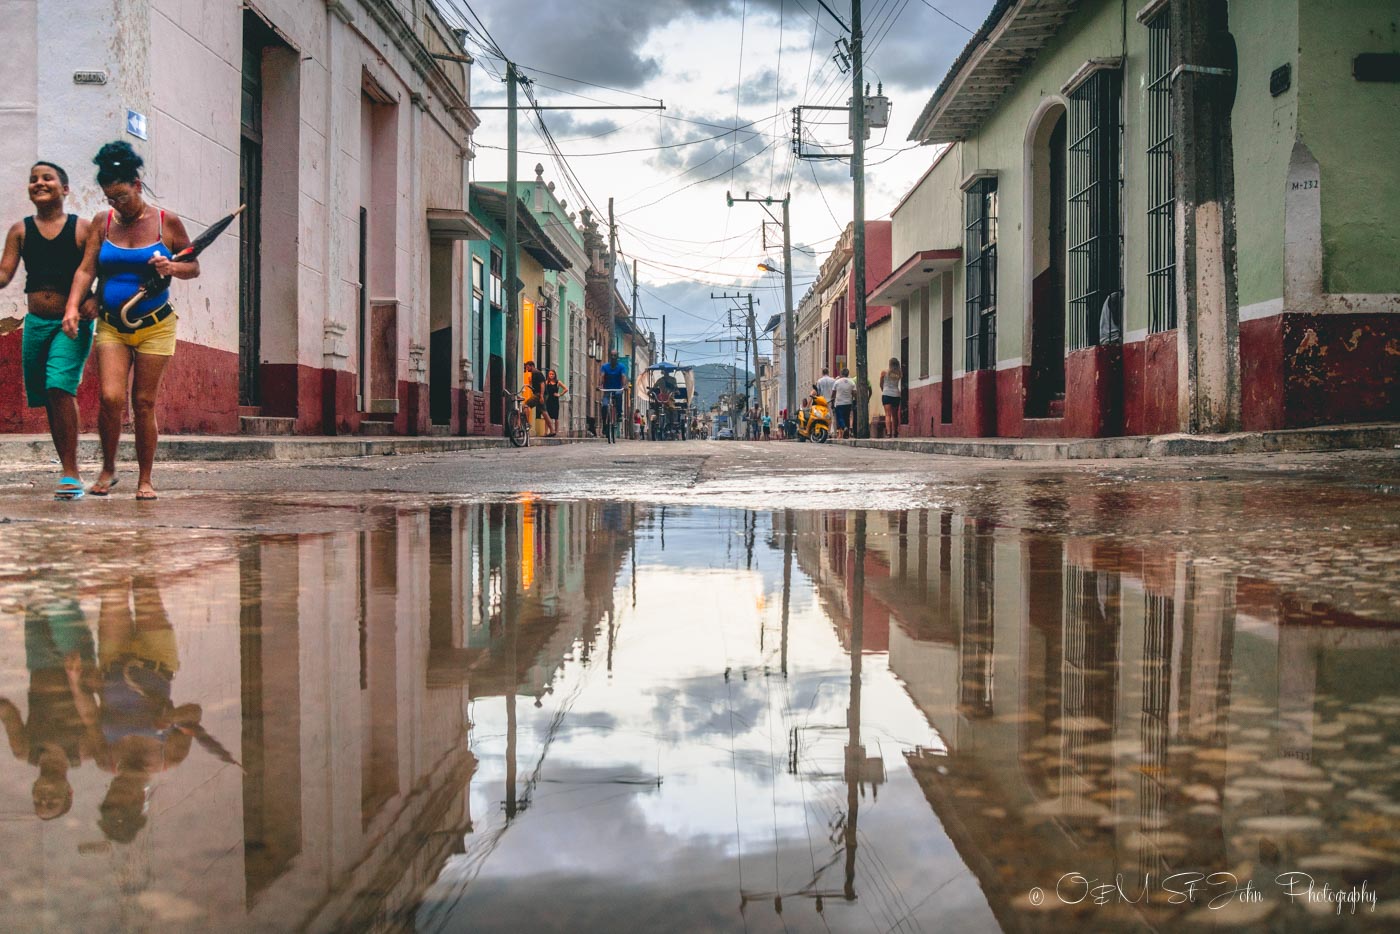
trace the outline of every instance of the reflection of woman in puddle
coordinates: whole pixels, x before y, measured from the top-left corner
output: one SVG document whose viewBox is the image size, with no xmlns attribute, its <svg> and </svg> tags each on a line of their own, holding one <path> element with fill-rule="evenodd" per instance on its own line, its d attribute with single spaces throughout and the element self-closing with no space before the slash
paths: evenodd
<svg viewBox="0 0 1400 934">
<path fill-rule="evenodd" d="M 129 844 L 146 822 L 147 793 L 153 774 L 175 767 L 187 757 L 202 714 L 198 704 L 174 705 L 171 700 L 172 681 L 179 666 L 175 638 L 154 579 L 142 577 L 108 590 L 102 597 L 99 622 L 100 709 L 88 699 L 78 709 L 97 744 L 97 765 L 115 774 L 102 803 L 99 825 L 108 839 Z"/>
<path fill-rule="evenodd" d="M 78 709 L 84 699 L 91 706 L 90 689 L 82 684 L 94 661 L 93 638 L 74 593 L 73 581 L 50 582 L 53 591 L 31 602 L 26 609 L 25 628 L 26 664 L 30 671 L 29 722 L 24 724 L 13 702 L 0 697 L 0 713 L 14 756 L 40 769 L 32 790 L 35 814 L 42 819 L 51 820 L 66 814 L 73 804 L 73 791 L 68 779 L 68 770 L 94 755 L 94 746 L 85 734 Z"/>
</svg>

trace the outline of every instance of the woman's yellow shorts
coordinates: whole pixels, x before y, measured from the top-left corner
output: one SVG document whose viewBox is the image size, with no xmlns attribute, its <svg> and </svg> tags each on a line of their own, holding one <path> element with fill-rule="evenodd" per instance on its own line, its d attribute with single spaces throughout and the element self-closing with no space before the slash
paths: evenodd
<svg viewBox="0 0 1400 934">
<path fill-rule="evenodd" d="M 132 333 L 122 332 L 101 318 L 97 321 L 93 342 L 94 348 L 109 344 L 119 344 L 141 353 L 160 356 L 173 356 L 176 348 L 176 324 L 179 314 L 172 313 L 159 323 Z"/>
</svg>

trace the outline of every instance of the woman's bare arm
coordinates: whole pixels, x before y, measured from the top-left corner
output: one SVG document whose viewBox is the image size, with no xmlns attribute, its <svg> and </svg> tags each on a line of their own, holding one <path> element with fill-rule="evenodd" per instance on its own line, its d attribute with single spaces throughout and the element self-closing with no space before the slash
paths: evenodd
<svg viewBox="0 0 1400 934">
<path fill-rule="evenodd" d="M 76 335 L 76 322 L 84 299 L 90 292 L 97 273 L 97 264 L 103 236 L 103 229 L 99 216 L 89 224 L 86 238 L 84 241 L 83 258 L 75 274 L 65 310 L 65 321 L 72 313 Z"/>
<path fill-rule="evenodd" d="M 156 255 L 149 260 L 158 275 L 187 280 L 197 278 L 200 274 L 200 265 L 197 259 L 183 262 L 176 262 L 164 256 Z M 173 254 L 178 254 L 192 244 L 182 220 L 173 214 L 167 214 L 165 220 L 169 234 L 169 248 Z"/>
</svg>

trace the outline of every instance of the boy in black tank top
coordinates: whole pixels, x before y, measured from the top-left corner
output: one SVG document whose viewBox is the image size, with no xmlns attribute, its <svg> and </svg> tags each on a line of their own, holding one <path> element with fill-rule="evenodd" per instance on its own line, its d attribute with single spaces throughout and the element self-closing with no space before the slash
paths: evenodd
<svg viewBox="0 0 1400 934">
<path fill-rule="evenodd" d="M 41 161 L 31 168 L 28 191 L 37 213 L 9 227 L 0 259 L 0 289 L 10 284 L 23 259 L 28 313 L 24 320 L 22 350 L 24 382 L 28 406 L 47 409 L 50 430 L 63 470 L 54 496 L 58 500 L 75 500 L 85 495 L 77 462 L 79 419 L 76 394 L 91 345 L 96 302 L 85 302 L 73 338 L 62 330 L 66 301 L 83 254 L 81 245 L 87 237 L 89 222 L 64 211 L 64 200 L 69 192 L 67 175 L 59 166 Z"/>
</svg>

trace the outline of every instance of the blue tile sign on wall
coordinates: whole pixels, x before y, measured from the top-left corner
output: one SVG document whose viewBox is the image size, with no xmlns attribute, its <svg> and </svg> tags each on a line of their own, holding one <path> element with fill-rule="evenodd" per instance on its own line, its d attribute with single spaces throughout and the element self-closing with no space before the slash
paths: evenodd
<svg viewBox="0 0 1400 934">
<path fill-rule="evenodd" d="M 142 140 L 147 140 L 147 119 L 144 114 L 128 109 L 126 121 L 126 131 L 131 135 Z"/>
</svg>

